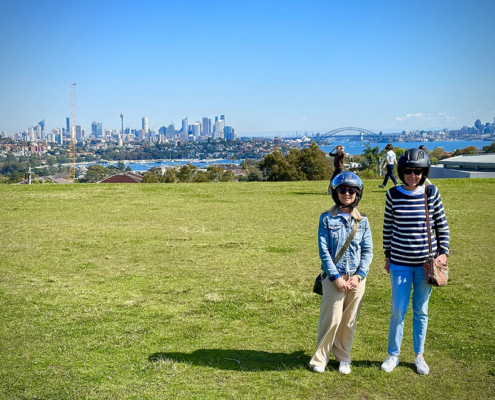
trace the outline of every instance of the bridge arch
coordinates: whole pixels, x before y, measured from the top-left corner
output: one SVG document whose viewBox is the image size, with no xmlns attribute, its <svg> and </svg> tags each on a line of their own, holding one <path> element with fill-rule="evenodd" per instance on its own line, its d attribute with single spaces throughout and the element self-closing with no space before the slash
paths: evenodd
<svg viewBox="0 0 495 400">
<path fill-rule="evenodd" d="M 336 129 L 335 129 L 326 133 L 320 136 L 323 137 L 321 138 L 336 136 L 340 136 L 339 134 L 343 132 L 356 132 L 346 136 L 355 136 L 359 135 L 361 139 L 365 136 L 379 137 L 380 135 L 367 129 L 355 127 L 344 127 Z"/>
</svg>

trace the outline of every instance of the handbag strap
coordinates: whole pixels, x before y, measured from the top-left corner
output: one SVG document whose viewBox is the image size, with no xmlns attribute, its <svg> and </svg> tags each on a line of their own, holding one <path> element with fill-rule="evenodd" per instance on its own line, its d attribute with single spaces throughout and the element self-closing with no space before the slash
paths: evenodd
<svg viewBox="0 0 495 400">
<path fill-rule="evenodd" d="M 342 256 L 348 248 L 356 233 L 358 228 L 359 222 L 355 219 L 353 228 L 351 233 L 343 246 L 337 254 L 333 260 L 334 264 L 337 264 Z"/>
<path fill-rule="evenodd" d="M 428 189 L 428 185 L 425 185 L 425 195 L 424 193 L 425 201 L 425 212 L 427 229 L 427 233 L 429 249 L 429 257 L 433 256 L 431 239 L 430 222 L 429 214 L 428 199 L 428 193 L 427 195 Z"/>
<path fill-rule="evenodd" d="M 333 260 L 332 260 L 334 264 L 337 264 L 338 262 L 349 246 L 355 235 L 358 229 L 359 222 L 356 220 L 354 220 L 354 225 L 350 235 L 349 236 L 343 246 L 339 251 Z M 326 272 L 324 270 L 321 274 L 321 276 L 322 280 L 326 278 L 327 276 Z"/>
</svg>

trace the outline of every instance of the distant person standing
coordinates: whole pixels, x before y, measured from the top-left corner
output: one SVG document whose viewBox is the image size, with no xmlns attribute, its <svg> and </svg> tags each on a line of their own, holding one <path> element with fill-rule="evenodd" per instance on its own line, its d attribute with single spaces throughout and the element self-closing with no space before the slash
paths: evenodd
<svg viewBox="0 0 495 400">
<path fill-rule="evenodd" d="M 329 156 L 334 157 L 334 172 L 330 180 L 330 183 L 328 188 L 327 195 L 331 195 L 332 193 L 332 182 L 334 178 L 345 170 L 344 162 L 345 152 L 344 153 L 345 148 L 344 146 L 338 145 L 334 147 L 334 148 L 330 153 L 329 151 Z"/>
<path fill-rule="evenodd" d="M 428 153 L 428 152 L 425 146 L 420 144 L 419 149 L 424 151 L 427 155 Z M 432 182 L 427 178 L 426 177 L 425 184 L 430 185 L 432 185 Z"/>
<path fill-rule="evenodd" d="M 388 182 L 389 176 L 393 182 L 396 187 L 397 185 L 397 181 L 393 173 L 394 167 L 397 163 L 397 160 L 395 152 L 393 150 L 393 145 L 390 143 L 386 145 L 385 149 L 388 150 L 386 154 L 386 156 L 382 164 L 386 164 L 386 174 L 383 182 L 382 185 L 379 185 L 380 188 L 384 188 Z"/>
</svg>

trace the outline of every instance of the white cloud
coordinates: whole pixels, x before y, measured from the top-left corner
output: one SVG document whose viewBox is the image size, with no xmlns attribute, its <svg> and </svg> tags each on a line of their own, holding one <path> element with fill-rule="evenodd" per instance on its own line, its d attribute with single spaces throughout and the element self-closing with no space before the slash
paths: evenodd
<svg viewBox="0 0 495 400">
<path fill-rule="evenodd" d="M 469 115 L 475 115 L 480 113 L 480 110 L 477 110 L 473 112 Z"/>
<path fill-rule="evenodd" d="M 299 117 L 300 120 L 305 120 L 308 118 L 306 117 Z"/>
<path fill-rule="evenodd" d="M 490 114 L 495 114 L 495 110 L 490 112 L 492 113 Z"/>
<path fill-rule="evenodd" d="M 420 124 L 425 122 L 428 123 L 438 123 L 451 122 L 460 118 L 451 116 L 446 112 L 440 112 L 436 114 L 427 113 L 429 114 L 419 113 L 410 113 L 403 116 L 395 117 L 395 121 L 399 123 L 409 123 Z"/>
</svg>

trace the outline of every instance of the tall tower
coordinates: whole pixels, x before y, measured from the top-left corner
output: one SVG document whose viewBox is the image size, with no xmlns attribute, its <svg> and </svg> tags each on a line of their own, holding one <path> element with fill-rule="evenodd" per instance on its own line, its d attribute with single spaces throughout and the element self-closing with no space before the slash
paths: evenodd
<svg viewBox="0 0 495 400">
<path fill-rule="evenodd" d="M 75 146 L 77 141 L 75 133 L 76 117 L 76 96 L 75 92 L 76 82 L 71 85 L 71 108 L 70 133 L 69 156 L 70 162 L 69 175 L 69 179 L 74 183 L 76 172 L 76 168 L 75 164 L 76 160 L 76 150 Z"/>
<path fill-rule="evenodd" d="M 211 120 L 209 118 L 205 117 L 203 117 L 202 120 L 202 136 L 205 137 L 209 135 L 210 131 L 210 124 Z"/>
<path fill-rule="evenodd" d="M 147 117 L 143 117 L 142 120 L 142 128 L 145 132 L 146 135 L 148 132 L 148 119 Z"/>
<path fill-rule="evenodd" d="M 122 138 L 124 134 L 123 125 L 124 114 L 122 113 L 120 114 L 121 120 L 121 132 Z"/>
</svg>

